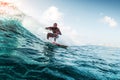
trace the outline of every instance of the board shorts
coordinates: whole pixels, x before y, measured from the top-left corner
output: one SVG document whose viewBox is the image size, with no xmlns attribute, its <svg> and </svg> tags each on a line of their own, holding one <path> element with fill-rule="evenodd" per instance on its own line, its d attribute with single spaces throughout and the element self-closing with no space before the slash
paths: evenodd
<svg viewBox="0 0 120 80">
<path fill-rule="evenodd" d="M 58 38 L 59 37 L 58 34 L 54 33 L 47 33 L 51 36 L 49 37 L 53 37 Z"/>
</svg>

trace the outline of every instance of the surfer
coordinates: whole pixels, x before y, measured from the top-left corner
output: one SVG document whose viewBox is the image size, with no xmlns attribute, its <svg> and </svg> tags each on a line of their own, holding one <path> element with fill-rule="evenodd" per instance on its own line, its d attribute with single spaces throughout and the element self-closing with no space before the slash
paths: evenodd
<svg viewBox="0 0 120 80">
<path fill-rule="evenodd" d="M 58 35 L 62 35 L 60 30 L 57 26 L 57 23 L 54 23 L 52 27 L 51 26 L 49 27 L 44 28 L 53 32 L 52 33 L 48 33 L 47 35 L 47 39 L 51 38 L 49 37 L 54 38 L 54 42 L 56 42 L 56 39 L 60 36 Z"/>
</svg>

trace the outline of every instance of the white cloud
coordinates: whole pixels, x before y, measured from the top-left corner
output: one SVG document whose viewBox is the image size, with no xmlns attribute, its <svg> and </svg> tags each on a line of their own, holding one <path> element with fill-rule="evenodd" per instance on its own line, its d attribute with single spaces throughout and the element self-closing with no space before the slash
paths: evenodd
<svg viewBox="0 0 120 80">
<path fill-rule="evenodd" d="M 62 31 L 62 36 L 60 36 L 59 42 L 61 42 L 61 41 L 65 43 L 63 44 L 72 45 L 80 45 L 81 44 L 83 39 L 80 38 L 82 37 L 78 34 L 80 33 L 78 32 L 74 29 L 69 26 L 62 25 L 61 27 L 60 25 L 61 33 Z"/>
<path fill-rule="evenodd" d="M 102 22 L 106 23 L 111 27 L 116 27 L 117 25 L 117 23 L 115 19 L 111 17 L 107 16 L 103 16 L 105 17 L 102 19 Z"/>
<path fill-rule="evenodd" d="M 42 23 L 43 21 L 47 22 L 51 22 L 60 21 L 62 19 L 63 13 L 60 12 L 57 7 L 53 6 L 49 7 L 46 11 L 43 12 L 42 19 Z"/>
</svg>

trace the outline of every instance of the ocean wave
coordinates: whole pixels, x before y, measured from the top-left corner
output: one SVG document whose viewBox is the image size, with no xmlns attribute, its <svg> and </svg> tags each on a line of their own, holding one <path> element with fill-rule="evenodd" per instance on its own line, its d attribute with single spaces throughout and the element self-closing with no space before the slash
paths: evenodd
<svg viewBox="0 0 120 80">
<path fill-rule="evenodd" d="M 0 68 L 0 80 L 120 80 L 120 63 L 119 65 L 120 60 L 119 55 L 120 57 L 120 49 L 118 48 L 107 47 L 94 45 L 78 46 L 69 46 L 68 48 L 64 48 L 58 47 L 50 43 L 46 42 L 45 42 L 35 36 L 30 32 L 24 28 L 20 21 L 16 20 L 7 19 L 0 19 Z"/>
</svg>

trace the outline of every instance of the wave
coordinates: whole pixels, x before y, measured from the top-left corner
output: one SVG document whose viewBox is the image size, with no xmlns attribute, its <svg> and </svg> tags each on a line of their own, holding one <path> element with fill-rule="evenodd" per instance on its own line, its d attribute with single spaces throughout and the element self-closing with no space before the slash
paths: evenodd
<svg viewBox="0 0 120 80">
<path fill-rule="evenodd" d="M 0 74 L 0 80 L 119 80 L 120 78 L 120 68 L 119 70 L 120 64 L 119 66 L 120 58 L 119 60 L 120 53 L 120 49 L 118 48 L 113 48 L 101 46 L 88 45 L 84 46 L 69 46 L 67 49 L 58 47 L 49 43 L 49 44 L 41 39 L 38 38 L 29 31 L 24 28 L 21 21 L 14 19 L 12 19 L 0 18 Z"/>
</svg>

